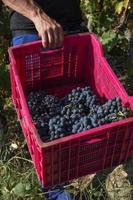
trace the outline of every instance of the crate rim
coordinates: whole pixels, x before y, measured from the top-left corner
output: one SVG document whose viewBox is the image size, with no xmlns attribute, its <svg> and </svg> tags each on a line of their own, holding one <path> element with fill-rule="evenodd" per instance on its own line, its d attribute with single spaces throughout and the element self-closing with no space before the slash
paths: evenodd
<svg viewBox="0 0 133 200">
<path fill-rule="evenodd" d="M 127 125 L 132 122 L 133 122 L 133 117 L 129 117 L 131 118 L 126 118 L 122 120 L 116 122 L 108 123 L 110 124 L 105 124 L 95 128 L 89 129 L 91 130 L 86 130 L 86 131 L 74 134 L 72 134 L 68 136 L 51 141 L 47 142 L 43 142 L 40 137 L 38 132 L 35 126 L 33 125 L 32 129 L 34 132 L 38 146 L 42 148 L 51 147 L 55 145 L 60 145 L 64 143 L 69 141 L 71 142 L 72 140 L 79 139 L 79 141 L 85 136 L 93 135 L 94 137 L 94 133 L 99 135 L 100 136 L 99 132 L 103 130 L 103 132 L 107 132 L 111 129 L 109 128 L 113 128 L 117 127 L 116 128 L 120 125 L 123 126 L 121 125 L 126 125 L 127 123 Z"/>
<path fill-rule="evenodd" d="M 88 32 L 86 33 L 80 33 L 72 35 L 67 35 L 64 37 L 64 41 L 70 38 L 73 38 L 82 37 L 83 35 L 87 37 L 87 36 L 91 36 L 92 37 L 96 40 L 98 41 L 98 43 L 101 53 L 100 51 L 101 56 L 104 56 L 104 52 L 102 46 L 102 44 L 100 43 L 98 38 L 96 34 L 92 33 L 88 33 Z M 8 48 L 9 56 L 11 52 L 17 49 L 19 49 L 35 45 L 41 45 L 42 49 L 43 48 L 41 40 L 36 40 L 38 41 L 28 42 L 26 44 L 16 45 L 18 46 L 13 46 Z M 53 49 L 49 50 L 51 49 L 46 49 L 46 51 L 51 52 L 56 51 L 58 49 L 63 47 L 63 46 L 56 49 Z"/>
</svg>

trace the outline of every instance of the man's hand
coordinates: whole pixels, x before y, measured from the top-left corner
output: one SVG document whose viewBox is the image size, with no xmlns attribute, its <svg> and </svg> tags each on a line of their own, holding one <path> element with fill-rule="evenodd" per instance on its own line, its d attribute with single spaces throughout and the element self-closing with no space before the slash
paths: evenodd
<svg viewBox="0 0 133 200">
<path fill-rule="evenodd" d="M 33 19 L 33 21 L 34 23 L 39 35 L 42 39 L 42 43 L 45 48 L 53 48 L 60 47 L 62 45 L 64 38 L 64 34 L 62 28 L 57 22 L 46 15 L 47 14 L 42 13 L 38 15 Z"/>
</svg>

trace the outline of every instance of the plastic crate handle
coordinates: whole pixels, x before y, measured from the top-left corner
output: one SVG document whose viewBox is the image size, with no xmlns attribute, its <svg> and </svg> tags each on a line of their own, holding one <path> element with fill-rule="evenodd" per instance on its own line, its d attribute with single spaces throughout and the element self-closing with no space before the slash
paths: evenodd
<svg viewBox="0 0 133 200">
<path fill-rule="evenodd" d="M 91 139 L 85 139 L 81 141 L 81 143 L 88 144 L 90 144 L 100 142 L 106 139 L 108 139 L 108 136 L 106 135 L 102 135 L 104 136 L 98 137 L 98 136 Z"/>
<path fill-rule="evenodd" d="M 48 51 L 54 51 L 54 53 L 57 53 L 63 50 L 65 48 L 61 46 L 62 47 L 48 49 L 43 47 L 41 49 L 41 54 L 49 52 L 48 53 L 50 52 Z"/>
<path fill-rule="evenodd" d="M 54 49 L 54 52 L 58 52 L 64 49 L 62 45 L 61 47 L 53 48 L 48 49 L 43 47 L 41 49 L 41 53 L 45 53 L 44 52 L 52 50 L 53 51 Z M 66 31 L 64 34 L 65 36 L 78 34 L 81 33 L 81 30 L 76 30 L 74 31 Z"/>
</svg>

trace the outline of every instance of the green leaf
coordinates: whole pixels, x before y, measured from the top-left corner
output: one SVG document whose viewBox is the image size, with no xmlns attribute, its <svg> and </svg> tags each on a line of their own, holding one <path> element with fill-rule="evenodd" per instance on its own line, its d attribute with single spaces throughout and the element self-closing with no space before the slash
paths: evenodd
<svg viewBox="0 0 133 200">
<path fill-rule="evenodd" d="M 31 183 L 29 182 L 28 181 L 25 185 L 25 189 L 28 191 L 31 190 Z"/>
<path fill-rule="evenodd" d="M 25 185 L 21 182 L 17 184 L 12 190 L 16 195 L 20 197 L 24 197 L 25 195 Z"/>
<path fill-rule="evenodd" d="M 129 4 L 129 0 L 124 0 L 123 5 L 125 9 L 127 9 Z"/>
<path fill-rule="evenodd" d="M 122 0 L 121 2 L 116 3 L 115 8 L 116 13 L 120 14 L 122 11 L 124 5 Z"/>
<path fill-rule="evenodd" d="M 103 33 L 101 38 L 102 40 L 103 45 L 107 44 L 113 40 L 116 36 L 116 33 L 108 31 L 109 32 L 105 32 Z"/>
</svg>

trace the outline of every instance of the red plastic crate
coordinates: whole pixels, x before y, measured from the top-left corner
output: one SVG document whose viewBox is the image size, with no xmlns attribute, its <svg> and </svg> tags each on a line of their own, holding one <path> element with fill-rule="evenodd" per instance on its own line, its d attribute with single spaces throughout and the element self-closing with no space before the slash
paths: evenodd
<svg viewBox="0 0 133 200">
<path fill-rule="evenodd" d="M 9 49 L 10 63 L 10 70 L 12 93 L 12 97 L 29 150 L 39 179 L 43 187 L 49 187 L 70 181 L 71 180 L 85 175 L 94 173 L 117 165 L 128 158 L 133 157 L 133 117 L 116 122 L 115 122 L 72 135 L 49 142 L 42 142 L 34 125 L 27 105 L 26 98 L 30 91 L 41 89 L 45 90 L 49 94 L 56 95 L 60 97 L 66 94 L 74 88 L 78 86 L 83 86 L 90 85 L 97 95 L 109 99 L 118 96 L 122 99 L 123 105 L 128 104 L 133 111 L 133 102 L 131 97 L 129 97 L 104 57 L 102 47 L 97 37 L 93 34 L 86 33 L 66 37 L 62 48 L 54 50 L 43 51 L 42 48 L 41 41 L 39 41 L 15 47 Z"/>
</svg>

